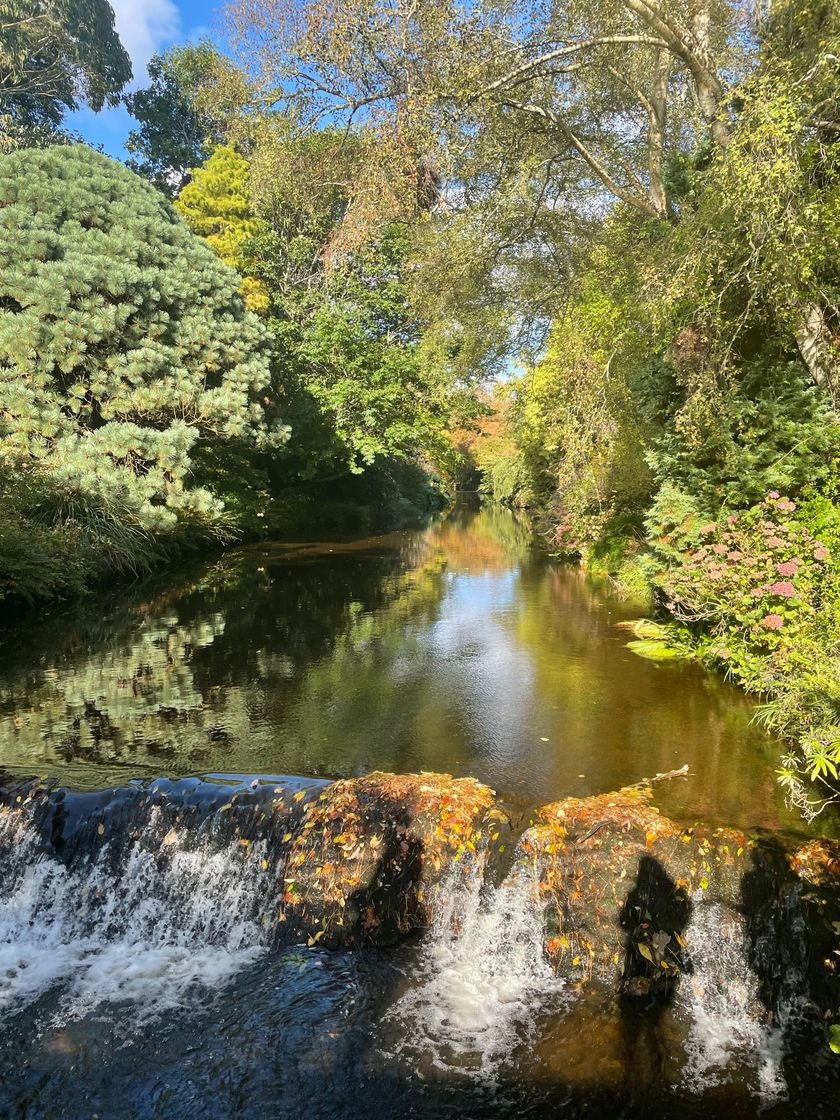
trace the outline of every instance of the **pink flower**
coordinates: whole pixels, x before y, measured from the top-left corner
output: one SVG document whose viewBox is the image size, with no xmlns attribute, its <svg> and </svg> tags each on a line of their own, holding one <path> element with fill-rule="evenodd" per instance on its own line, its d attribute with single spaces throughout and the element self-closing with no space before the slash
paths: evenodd
<svg viewBox="0 0 840 1120">
<path fill-rule="evenodd" d="M 755 598 L 761 597 L 763 593 L 763 589 L 759 587 L 755 587 L 750 589 L 750 595 Z"/>
<path fill-rule="evenodd" d="M 730 514 L 726 520 L 729 525 L 734 525 L 738 520 L 738 515 L 734 514 Z"/>
<path fill-rule="evenodd" d="M 726 555 L 727 551 L 726 545 L 719 543 L 713 546 L 713 551 L 718 555 Z"/>
<path fill-rule="evenodd" d="M 796 576 L 798 569 L 798 561 L 793 560 L 775 564 L 777 573 L 783 576 Z"/>
<path fill-rule="evenodd" d="M 716 524 L 712 523 L 707 525 L 700 528 L 699 532 L 703 535 L 708 535 L 715 532 L 717 528 Z"/>
<path fill-rule="evenodd" d="M 796 504 L 788 499 L 784 498 L 779 500 L 776 504 L 778 509 L 787 512 L 792 511 L 796 509 Z"/>
<path fill-rule="evenodd" d="M 775 491 L 771 491 L 768 496 L 769 498 L 774 500 L 779 498 L 780 497 L 779 492 Z"/>
<path fill-rule="evenodd" d="M 760 624 L 767 629 L 776 630 L 780 629 L 783 625 L 783 620 L 781 616 L 774 613 L 765 615 Z"/>
<path fill-rule="evenodd" d="M 820 543 L 814 550 L 814 558 L 819 561 L 824 561 L 829 559 L 830 555 L 829 550 Z"/>
<path fill-rule="evenodd" d="M 732 561 L 737 561 L 743 558 L 743 553 L 737 550 L 732 550 L 727 553 L 727 558 Z"/>
<path fill-rule="evenodd" d="M 786 541 L 777 536 L 773 536 L 766 539 L 767 546 L 771 548 L 778 548 L 785 547 L 787 543 Z"/>
<path fill-rule="evenodd" d="M 793 584 L 788 581 L 781 581 L 772 584 L 770 588 L 771 593 L 779 597 L 790 598 L 795 594 L 795 589 Z"/>
</svg>

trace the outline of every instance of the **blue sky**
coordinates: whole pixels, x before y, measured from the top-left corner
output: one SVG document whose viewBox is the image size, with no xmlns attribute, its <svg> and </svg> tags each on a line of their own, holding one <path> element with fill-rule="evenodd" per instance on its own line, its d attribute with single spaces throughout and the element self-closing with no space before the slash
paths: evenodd
<svg viewBox="0 0 840 1120">
<path fill-rule="evenodd" d="M 131 58 L 135 77 L 132 89 L 146 84 L 146 65 L 154 53 L 170 45 L 197 39 L 216 30 L 220 21 L 221 0 L 109 0 L 115 12 L 116 27 L 122 41 Z M 132 125 L 132 119 L 123 107 L 104 110 L 97 115 L 86 108 L 68 116 L 67 123 L 92 144 L 101 145 L 108 154 L 120 158 L 125 154 L 123 146 Z"/>
</svg>

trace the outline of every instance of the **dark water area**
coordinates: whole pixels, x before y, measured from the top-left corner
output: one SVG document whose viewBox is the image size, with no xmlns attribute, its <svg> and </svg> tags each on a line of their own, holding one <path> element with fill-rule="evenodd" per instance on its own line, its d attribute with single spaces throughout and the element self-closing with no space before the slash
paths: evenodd
<svg viewBox="0 0 840 1120">
<path fill-rule="evenodd" d="M 688 763 L 690 779 L 661 789 L 661 807 L 672 815 L 753 828 L 792 824 L 773 776 L 779 748 L 751 723 L 752 706 L 735 688 L 691 665 L 646 662 L 626 650 L 627 634 L 614 625 L 641 610 L 589 585 L 579 571 L 553 563 L 529 528 L 504 510 L 458 511 L 425 530 L 340 544 L 266 545 L 239 550 L 102 602 L 96 598 L 0 633 L 0 765 L 15 773 L 54 777 L 79 788 L 95 788 L 136 778 L 220 773 L 352 776 L 378 769 L 398 771 L 440 770 L 484 780 L 505 799 L 525 809 L 567 796 L 602 792 Z"/>
<path fill-rule="evenodd" d="M 754 726 L 750 702 L 730 686 L 690 665 L 646 662 L 629 652 L 619 622 L 640 612 L 552 560 L 528 527 L 503 510 L 457 510 L 424 530 L 359 541 L 249 547 L 110 596 L 29 618 L 0 632 L 0 962 L 0 1118 L 13 1120 L 227 1120 L 231 1118 L 567 1118 L 571 1120 L 835 1117 L 840 1096 L 840 1061 L 825 1046 L 823 1019 L 808 997 L 808 973 L 821 964 L 802 915 L 816 914 L 829 937 L 840 899 L 817 897 L 781 877 L 760 883 L 740 912 L 698 902 L 685 937 L 692 964 L 671 1005 L 650 1015 L 595 987 L 584 991 L 554 975 L 544 956 L 542 918 L 525 861 L 494 887 L 477 867 L 461 867 L 444 886 L 442 911 L 432 928 L 389 948 L 329 952 L 316 944 L 280 944 L 273 930 L 283 879 L 272 872 L 277 840 L 259 810 L 279 790 L 294 798 L 326 779 L 384 770 L 439 770 L 478 777 L 497 791 L 522 825 L 535 807 L 565 796 L 598 793 L 688 764 L 690 777 L 657 786 L 656 804 L 671 817 L 743 827 L 771 846 L 776 832 L 806 831 L 786 809 L 774 778 L 779 748 Z M 33 811 L 32 775 L 52 790 Z"/>
</svg>

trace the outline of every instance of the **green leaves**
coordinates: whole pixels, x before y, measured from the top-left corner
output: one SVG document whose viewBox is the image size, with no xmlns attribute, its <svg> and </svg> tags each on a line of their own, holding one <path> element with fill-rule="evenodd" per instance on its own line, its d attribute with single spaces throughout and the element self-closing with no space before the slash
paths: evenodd
<svg viewBox="0 0 840 1120">
<path fill-rule="evenodd" d="M 15 470 L 27 471 L 36 459 L 50 478 L 55 500 L 37 511 L 43 524 L 77 522 L 110 567 L 132 566 L 133 547 L 149 533 L 173 537 L 183 530 L 214 533 L 225 524 L 224 507 L 211 491 L 190 485 L 190 452 L 199 439 L 273 449 L 284 444 L 289 432 L 261 402 L 271 382 L 267 331 L 243 306 L 236 275 L 178 220 L 168 204 L 153 188 L 115 162 L 80 145 L 0 156 L 0 307 L 0 439 Z"/>
</svg>

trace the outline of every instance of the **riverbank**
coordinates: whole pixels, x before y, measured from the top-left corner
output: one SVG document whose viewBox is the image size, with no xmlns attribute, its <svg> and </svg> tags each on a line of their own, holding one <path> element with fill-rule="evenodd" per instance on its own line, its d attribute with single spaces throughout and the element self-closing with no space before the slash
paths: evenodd
<svg viewBox="0 0 840 1120">
<path fill-rule="evenodd" d="M 13 617 L 32 604 L 83 597 L 103 588 L 119 586 L 201 556 L 210 557 L 231 546 L 264 540 L 293 541 L 302 539 L 349 538 L 418 525 L 452 500 L 443 478 L 412 462 L 379 463 L 363 474 L 348 474 L 325 482 L 312 481 L 283 489 L 248 488 L 244 479 L 216 478 L 217 496 L 224 501 L 225 514 L 211 528 L 181 523 L 174 531 L 153 533 L 121 520 L 119 510 L 103 508 L 88 496 L 84 501 L 64 498 L 46 478 L 8 487 L 0 506 L 4 515 L 0 524 L 0 610 Z"/>
<path fill-rule="evenodd" d="M 724 509 L 713 519 L 698 509 L 694 501 L 674 487 L 665 487 L 643 519 L 617 519 L 592 541 L 574 540 L 568 526 L 555 522 L 545 531 L 560 555 L 578 560 L 592 576 L 608 579 L 623 595 L 644 601 L 654 621 L 638 623 L 630 649 L 644 657 L 694 659 L 762 699 L 755 715 L 760 724 L 789 744 L 778 773 L 791 801 L 809 819 L 840 798 L 840 563 L 840 512 L 830 501 L 814 496 L 798 502 L 774 490 L 749 509 Z"/>
</svg>

